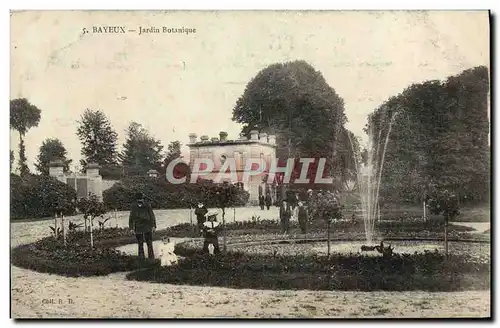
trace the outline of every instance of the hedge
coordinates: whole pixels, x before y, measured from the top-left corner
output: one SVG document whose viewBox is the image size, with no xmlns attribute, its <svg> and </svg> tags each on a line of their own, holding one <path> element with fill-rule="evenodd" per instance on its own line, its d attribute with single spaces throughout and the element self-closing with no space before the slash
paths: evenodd
<svg viewBox="0 0 500 328">
<path fill-rule="evenodd" d="M 134 197 L 135 193 L 142 192 L 150 201 L 153 207 L 157 209 L 187 208 L 195 206 L 198 201 L 203 201 L 207 207 L 218 207 L 219 200 L 216 193 L 221 190 L 221 185 L 213 183 L 210 181 L 202 181 L 197 183 L 171 184 L 161 178 L 133 177 L 121 180 L 103 193 L 104 202 L 108 207 L 120 210 L 129 210 Z M 243 206 L 248 202 L 249 193 L 233 185 L 229 185 L 231 198 L 229 202 L 228 206 Z"/>
<path fill-rule="evenodd" d="M 11 173 L 10 200 L 10 213 L 11 219 L 40 218 L 53 216 L 55 210 L 63 212 L 66 216 L 75 214 L 75 205 L 76 193 L 74 189 L 66 184 L 59 181 L 53 177 L 40 175 L 29 175 L 22 178 Z"/>
</svg>

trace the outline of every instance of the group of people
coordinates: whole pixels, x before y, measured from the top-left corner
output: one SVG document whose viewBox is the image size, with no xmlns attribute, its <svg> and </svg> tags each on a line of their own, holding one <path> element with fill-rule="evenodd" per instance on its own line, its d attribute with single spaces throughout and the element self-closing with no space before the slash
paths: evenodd
<svg viewBox="0 0 500 328">
<path fill-rule="evenodd" d="M 259 205 L 261 209 L 262 210 L 264 210 L 266 206 L 269 211 L 272 204 L 272 198 L 270 194 L 271 193 L 266 193 L 266 197 L 262 194 L 259 195 Z"/>
<path fill-rule="evenodd" d="M 153 233 L 156 229 L 156 218 L 150 203 L 146 201 L 142 193 L 135 194 L 135 201 L 131 207 L 129 219 L 129 229 L 135 234 L 138 244 L 138 254 L 140 258 L 145 258 L 144 243 L 146 243 L 148 248 L 148 258 L 153 259 L 155 258 L 153 247 Z M 194 212 L 197 220 L 197 226 L 199 234 L 204 237 L 204 241 L 203 252 L 216 254 L 220 252 L 218 237 L 222 225 L 217 220 L 217 213 L 209 212 L 205 205 L 201 202 L 199 202 Z M 297 219 L 301 232 L 306 234 L 309 217 L 308 209 L 302 201 L 293 202 L 285 200 L 280 203 L 279 215 L 283 234 L 288 233 L 290 226 L 290 219 Z M 264 199 L 265 204 L 269 210 L 271 204 L 271 197 L 268 193 Z M 262 198 L 259 201 L 263 210 Z"/>
<path fill-rule="evenodd" d="M 206 253 L 211 253 L 216 254 L 220 253 L 220 251 L 218 239 L 218 235 L 221 228 L 221 224 L 217 220 L 217 213 L 213 212 L 209 212 L 208 210 L 202 202 L 199 202 L 194 212 L 197 220 L 197 225 L 199 234 L 204 237 L 204 242 L 203 251 Z M 210 249 L 213 247 L 213 250 Z"/>
<path fill-rule="evenodd" d="M 138 255 L 141 259 L 145 257 L 144 243 L 146 242 L 149 260 L 155 258 L 153 243 L 153 234 L 157 227 L 155 214 L 150 203 L 146 201 L 145 196 L 141 193 L 136 193 L 134 202 L 131 207 L 129 218 L 129 228 L 131 232 L 135 234 L 138 245 Z M 200 234 L 204 236 L 205 240 L 203 250 L 207 253 L 212 253 L 216 254 L 220 252 L 218 236 L 221 226 L 217 219 L 217 213 L 210 213 L 204 205 L 200 202 L 195 210 L 195 214 L 197 218 L 197 224 Z M 163 244 L 160 251 L 162 265 L 166 264 L 167 262 L 171 264 L 176 262 L 176 257 L 173 253 L 173 245 L 168 237 L 162 239 Z"/>
<path fill-rule="evenodd" d="M 290 221 L 292 219 L 298 221 L 300 229 L 303 234 L 307 233 L 307 226 L 309 219 L 309 212 L 303 201 L 298 201 L 296 204 L 283 200 L 281 204 L 279 213 L 282 230 L 283 233 L 289 233 Z"/>
</svg>

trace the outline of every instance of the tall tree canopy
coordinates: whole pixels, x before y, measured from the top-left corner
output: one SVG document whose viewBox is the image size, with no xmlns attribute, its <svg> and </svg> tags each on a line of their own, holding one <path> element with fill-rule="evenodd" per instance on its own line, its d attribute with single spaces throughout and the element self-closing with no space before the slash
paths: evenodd
<svg viewBox="0 0 500 328">
<path fill-rule="evenodd" d="M 48 175 L 50 162 L 56 160 L 62 160 L 64 172 L 69 172 L 70 166 L 72 160 L 67 158 L 67 151 L 62 143 L 59 139 L 45 139 L 39 149 L 39 154 L 37 158 L 37 162 L 35 165 L 36 169 L 43 175 Z"/>
<path fill-rule="evenodd" d="M 293 157 L 327 158 L 328 171 L 332 174 L 338 174 L 341 162 L 337 161 L 336 153 L 340 148 L 351 149 L 350 145 L 339 146 L 339 142 L 346 140 L 342 137 L 346 132 L 344 126 L 347 120 L 344 111 L 344 102 L 326 82 L 322 74 L 304 61 L 294 61 L 292 62 L 273 64 L 262 70 L 248 83 L 243 94 L 237 101 L 233 111 L 233 120 L 244 125 L 242 132 L 247 133 L 254 129 L 271 134 L 277 134 L 277 156 L 282 159 Z"/>
<path fill-rule="evenodd" d="M 176 140 L 169 143 L 168 147 L 168 151 L 167 153 L 164 161 L 165 167 L 167 167 L 169 163 L 178 158 L 181 156 L 181 145 L 180 141 Z"/>
<path fill-rule="evenodd" d="M 14 154 L 13 150 L 10 150 L 10 170 L 12 173 L 12 169 L 14 161 Z"/>
<path fill-rule="evenodd" d="M 102 166 L 111 166 L 117 164 L 117 134 L 112 127 L 109 120 L 102 111 L 86 109 L 78 123 L 77 134 L 82 144 L 81 154 L 84 158 L 80 161 L 83 169 L 86 167 L 88 163 L 96 163 Z"/>
<path fill-rule="evenodd" d="M 27 165 L 27 160 L 25 152 L 24 137 L 28 130 L 38 125 L 41 118 L 41 110 L 24 98 L 10 100 L 10 128 L 16 130 L 19 134 L 20 141 L 19 146 L 19 167 L 20 175 L 24 175 L 29 173 L 29 169 Z"/>
<path fill-rule="evenodd" d="M 156 167 L 163 157 L 162 151 L 163 147 L 160 141 L 155 139 L 141 124 L 135 122 L 131 122 L 126 132 L 127 138 L 123 146 L 123 150 L 120 156 L 121 162 L 127 175 L 143 175 L 147 173 L 147 171 Z"/>
<path fill-rule="evenodd" d="M 391 98 L 374 112 L 369 118 L 367 129 L 371 131 L 376 141 L 374 146 L 383 141 L 388 131 L 390 119 L 396 113 L 393 124 L 384 165 L 381 193 L 396 200 L 419 201 L 427 193 L 431 185 L 452 190 L 458 194 L 460 201 L 486 201 L 489 195 L 490 173 L 489 127 L 488 116 L 489 73 L 487 68 L 482 66 L 467 70 L 458 75 L 449 77 L 446 81 L 434 80 L 412 85 L 396 96 Z"/>
</svg>

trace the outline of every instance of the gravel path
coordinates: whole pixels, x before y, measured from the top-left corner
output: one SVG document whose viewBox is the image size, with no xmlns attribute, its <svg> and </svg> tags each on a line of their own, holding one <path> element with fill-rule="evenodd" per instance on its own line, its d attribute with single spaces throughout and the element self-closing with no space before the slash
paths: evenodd
<svg viewBox="0 0 500 328">
<path fill-rule="evenodd" d="M 176 317 L 193 318 L 214 317 L 265 318 L 302 317 L 327 318 L 378 317 L 432 318 L 455 317 L 490 317 L 490 291 L 452 292 L 403 292 L 269 291 L 193 286 L 182 286 L 131 281 L 125 280 L 125 273 L 113 274 L 105 277 L 71 278 L 35 272 L 11 266 L 11 315 L 15 318 L 169 318 Z M 51 221 L 11 223 L 11 247 L 33 241 L 50 234 Z M 157 211 L 159 229 L 183 222 L 189 222 L 189 212 L 185 210 Z M 256 208 L 238 209 L 236 220 L 247 220 L 253 215 L 260 215 L 261 219 L 278 217 L 276 211 L 262 211 Z M 127 222 L 126 213 L 118 213 L 118 219 L 110 225 L 126 226 Z M 82 219 L 76 217 L 69 220 L 77 221 Z M 124 247 L 133 250 L 133 245 Z"/>
</svg>

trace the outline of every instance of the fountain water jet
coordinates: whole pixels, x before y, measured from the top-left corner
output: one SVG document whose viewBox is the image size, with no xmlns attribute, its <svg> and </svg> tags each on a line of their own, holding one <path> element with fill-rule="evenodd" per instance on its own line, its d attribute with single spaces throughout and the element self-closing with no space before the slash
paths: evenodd
<svg viewBox="0 0 500 328">
<path fill-rule="evenodd" d="M 366 240 L 368 244 L 373 243 L 374 235 L 375 221 L 377 214 L 380 219 L 379 196 L 380 186 L 386 151 L 393 123 L 397 113 L 396 112 L 391 115 L 382 150 L 381 149 L 382 127 L 379 127 L 378 137 L 376 140 L 371 126 L 368 132 L 367 159 L 366 164 L 362 163 L 360 159 L 354 156 L 356 162 L 357 182 L 358 190 L 361 204 Z M 350 143 L 354 154 L 355 153 L 352 141 L 349 136 Z"/>
</svg>

